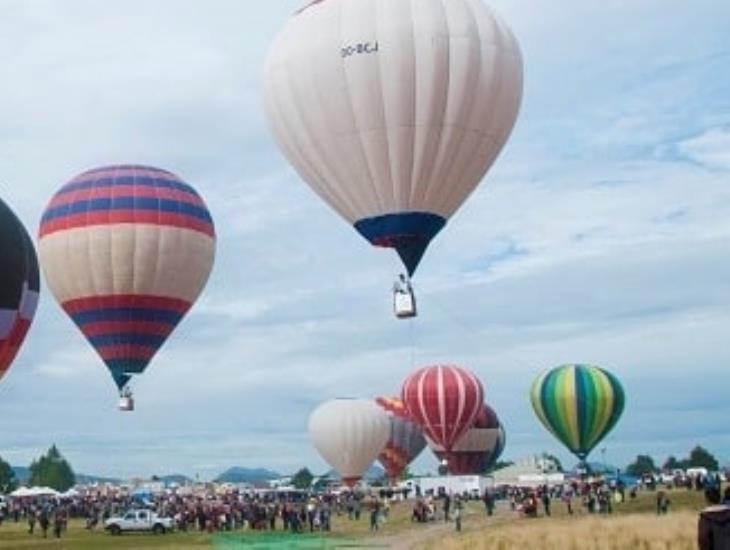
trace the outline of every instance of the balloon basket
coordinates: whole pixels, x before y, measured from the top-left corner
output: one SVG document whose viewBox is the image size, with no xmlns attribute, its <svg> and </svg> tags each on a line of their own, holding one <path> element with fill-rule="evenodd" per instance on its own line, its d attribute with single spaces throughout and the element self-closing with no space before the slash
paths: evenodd
<svg viewBox="0 0 730 550">
<path fill-rule="evenodd" d="M 404 319 L 413 318 L 417 316 L 417 311 L 415 298 L 412 289 L 401 291 L 396 291 L 394 294 L 393 305 L 394 303 L 394 312 L 397 319 Z"/>
<path fill-rule="evenodd" d="M 133 397 L 129 396 L 122 396 L 120 398 L 118 407 L 120 411 L 130 412 L 135 410 Z"/>
</svg>

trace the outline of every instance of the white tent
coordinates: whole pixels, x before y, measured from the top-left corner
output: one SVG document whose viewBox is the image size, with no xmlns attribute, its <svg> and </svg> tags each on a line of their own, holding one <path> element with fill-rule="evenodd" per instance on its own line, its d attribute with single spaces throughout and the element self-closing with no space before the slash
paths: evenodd
<svg viewBox="0 0 730 550">
<path fill-rule="evenodd" d="M 43 496 L 58 496 L 60 493 L 52 488 L 43 486 L 45 487 L 33 487 L 28 490 L 32 493 L 28 496 L 34 496 L 38 497 Z"/>
<path fill-rule="evenodd" d="M 11 497 L 26 497 L 35 496 L 29 488 L 23 486 L 17 489 L 11 493 L 10 494 Z"/>
<path fill-rule="evenodd" d="M 59 496 L 63 498 L 71 498 L 79 496 L 80 494 L 76 489 L 72 488 L 70 488 L 65 492 L 60 494 Z"/>
</svg>

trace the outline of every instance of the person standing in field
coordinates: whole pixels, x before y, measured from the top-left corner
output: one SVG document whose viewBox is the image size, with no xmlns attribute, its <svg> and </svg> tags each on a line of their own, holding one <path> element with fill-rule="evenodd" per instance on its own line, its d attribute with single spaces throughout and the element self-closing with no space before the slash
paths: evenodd
<svg viewBox="0 0 730 550">
<path fill-rule="evenodd" d="M 545 515 L 549 517 L 551 516 L 551 512 L 550 508 L 551 500 L 548 488 L 545 486 L 542 493 L 542 497 L 541 497 Z"/>
<path fill-rule="evenodd" d="M 36 513 L 35 508 L 31 507 L 27 514 L 28 524 L 29 526 L 28 533 L 33 536 L 35 527 L 36 521 Z"/>
<path fill-rule="evenodd" d="M 730 506 L 721 504 L 721 495 L 719 487 L 712 486 L 707 488 L 705 492 L 705 497 L 708 507 L 700 513 L 698 524 L 698 544 L 699 550 L 726 550 L 730 548 Z"/>
<path fill-rule="evenodd" d="M 460 497 L 456 495 L 454 503 L 454 513 L 455 527 L 457 532 L 461 532 L 462 523 L 463 503 Z"/>
<path fill-rule="evenodd" d="M 570 490 L 566 490 L 563 494 L 563 495 L 562 499 L 566 506 L 569 515 L 573 515 L 572 500 L 572 494 Z"/>
<path fill-rule="evenodd" d="M 371 502 L 370 515 L 370 531 L 377 531 L 379 528 L 380 502 L 375 496 Z"/>
<path fill-rule="evenodd" d="M 487 516 L 492 516 L 493 514 L 495 502 L 493 496 L 488 489 L 486 489 L 483 498 L 486 510 Z"/>
<path fill-rule="evenodd" d="M 443 498 L 443 503 L 444 521 L 447 522 L 449 521 L 451 502 L 451 498 L 449 494 L 445 494 Z"/>
<path fill-rule="evenodd" d="M 656 498 L 657 515 L 663 515 L 667 513 L 669 504 L 669 499 L 664 491 L 659 491 Z"/>
</svg>

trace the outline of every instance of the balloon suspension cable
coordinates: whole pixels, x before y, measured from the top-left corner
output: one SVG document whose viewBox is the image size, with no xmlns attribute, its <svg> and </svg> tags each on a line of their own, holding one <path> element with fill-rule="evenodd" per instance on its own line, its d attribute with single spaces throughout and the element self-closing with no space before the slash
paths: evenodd
<svg viewBox="0 0 730 550">
<path fill-rule="evenodd" d="M 416 369 L 415 356 L 415 350 L 416 346 L 415 341 L 415 326 L 414 319 L 410 319 L 408 324 L 409 326 L 410 353 L 410 364 L 412 369 Z"/>
</svg>

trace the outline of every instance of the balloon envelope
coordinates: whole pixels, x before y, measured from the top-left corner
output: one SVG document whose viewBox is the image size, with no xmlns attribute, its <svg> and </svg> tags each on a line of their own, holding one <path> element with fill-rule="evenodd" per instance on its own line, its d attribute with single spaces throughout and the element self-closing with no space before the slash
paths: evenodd
<svg viewBox="0 0 730 550">
<path fill-rule="evenodd" d="M 455 475 L 476 475 L 486 473 L 489 468 L 494 465 L 503 451 L 506 443 L 505 431 L 493 409 L 485 404 L 472 425 L 456 443 L 451 453 L 446 453 L 442 446 L 429 439 L 428 443 L 431 449 L 440 460 L 446 460 L 449 473 Z"/>
<path fill-rule="evenodd" d="M 0 199 L 0 380 L 10 368 L 27 334 L 36 311 L 39 295 L 39 271 L 35 249 L 29 235 L 20 221 L 6 204 Z"/>
<path fill-rule="evenodd" d="M 622 387 L 617 378 L 607 371 L 598 367 L 584 364 L 558 366 L 536 378 L 531 390 L 531 403 L 537 416 L 544 426 L 581 460 L 585 460 L 589 453 L 608 433 L 618 421 L 624 409 L 625 395 Z"/>
<path fill-rule="evenodd" d="M 282 152 L 311 188 L 374 246 L 394 248 L 412 275 L 431 240 L 436 236 L 485 175 L 503 147 L 515 123 L 522 95 L 522 62 L 519 47 L 508 27 L 479 0 L 330 0 L 312 2 L 291 18 L 271 47 L 266 61 L 264 83 L 265 107 L 269 124 Z"/>
<path fill-rule="evenodd" d="M 356 483 L 386 445 L 390 434 L 390 421 L 387 414 L 373 400 L 361 399 L 335 399 L 321 404 L 309 417 L 309 433 L 311 441 L 324 460 L 340 474 L 344 482 L 350 486 Z"/>
<path fill-rule="evenodd" d="M 63 308 L 103 359 L 118 387 L 123 388 L 133 375 L 142 373 L 200 294 L 212 268 L 215 250 L 215 233 L 212 219 L 202 199 L 192 187 L 170 172 L 145 166 L 120 165 L 99 168 L 81 174 L 62 187 L 51 200 L 41 220 L 39 248 L 42 264 L 50 289 Z"/>
<path fill-rule="evenodd" d="M 388 415 L 390 422 L 390 436 L 385 447 L 378 455 L 378 459 L 385 469 L 388 476 L 391 480 L 397 479 L 411 462 L 419 455 L 426 445 L 426 441 L 421 428 L 408 414 L 407 410 L 401 399 L 394 397 L 377 397 L 376 402 Z"/>
<path fill-rule="evenodd" d="M 456 442 L 473 423 L 484 402 L 482 385 L 475 375 L 467 370 L 456 366 L 441 365 L 422 368 L 411 374 L 404 382 L 401 397 L 407 408 L 410 416 L 422 427 L 426 436 L 443 447 L 448 454 L 452 451 Z"/>
</svg>

